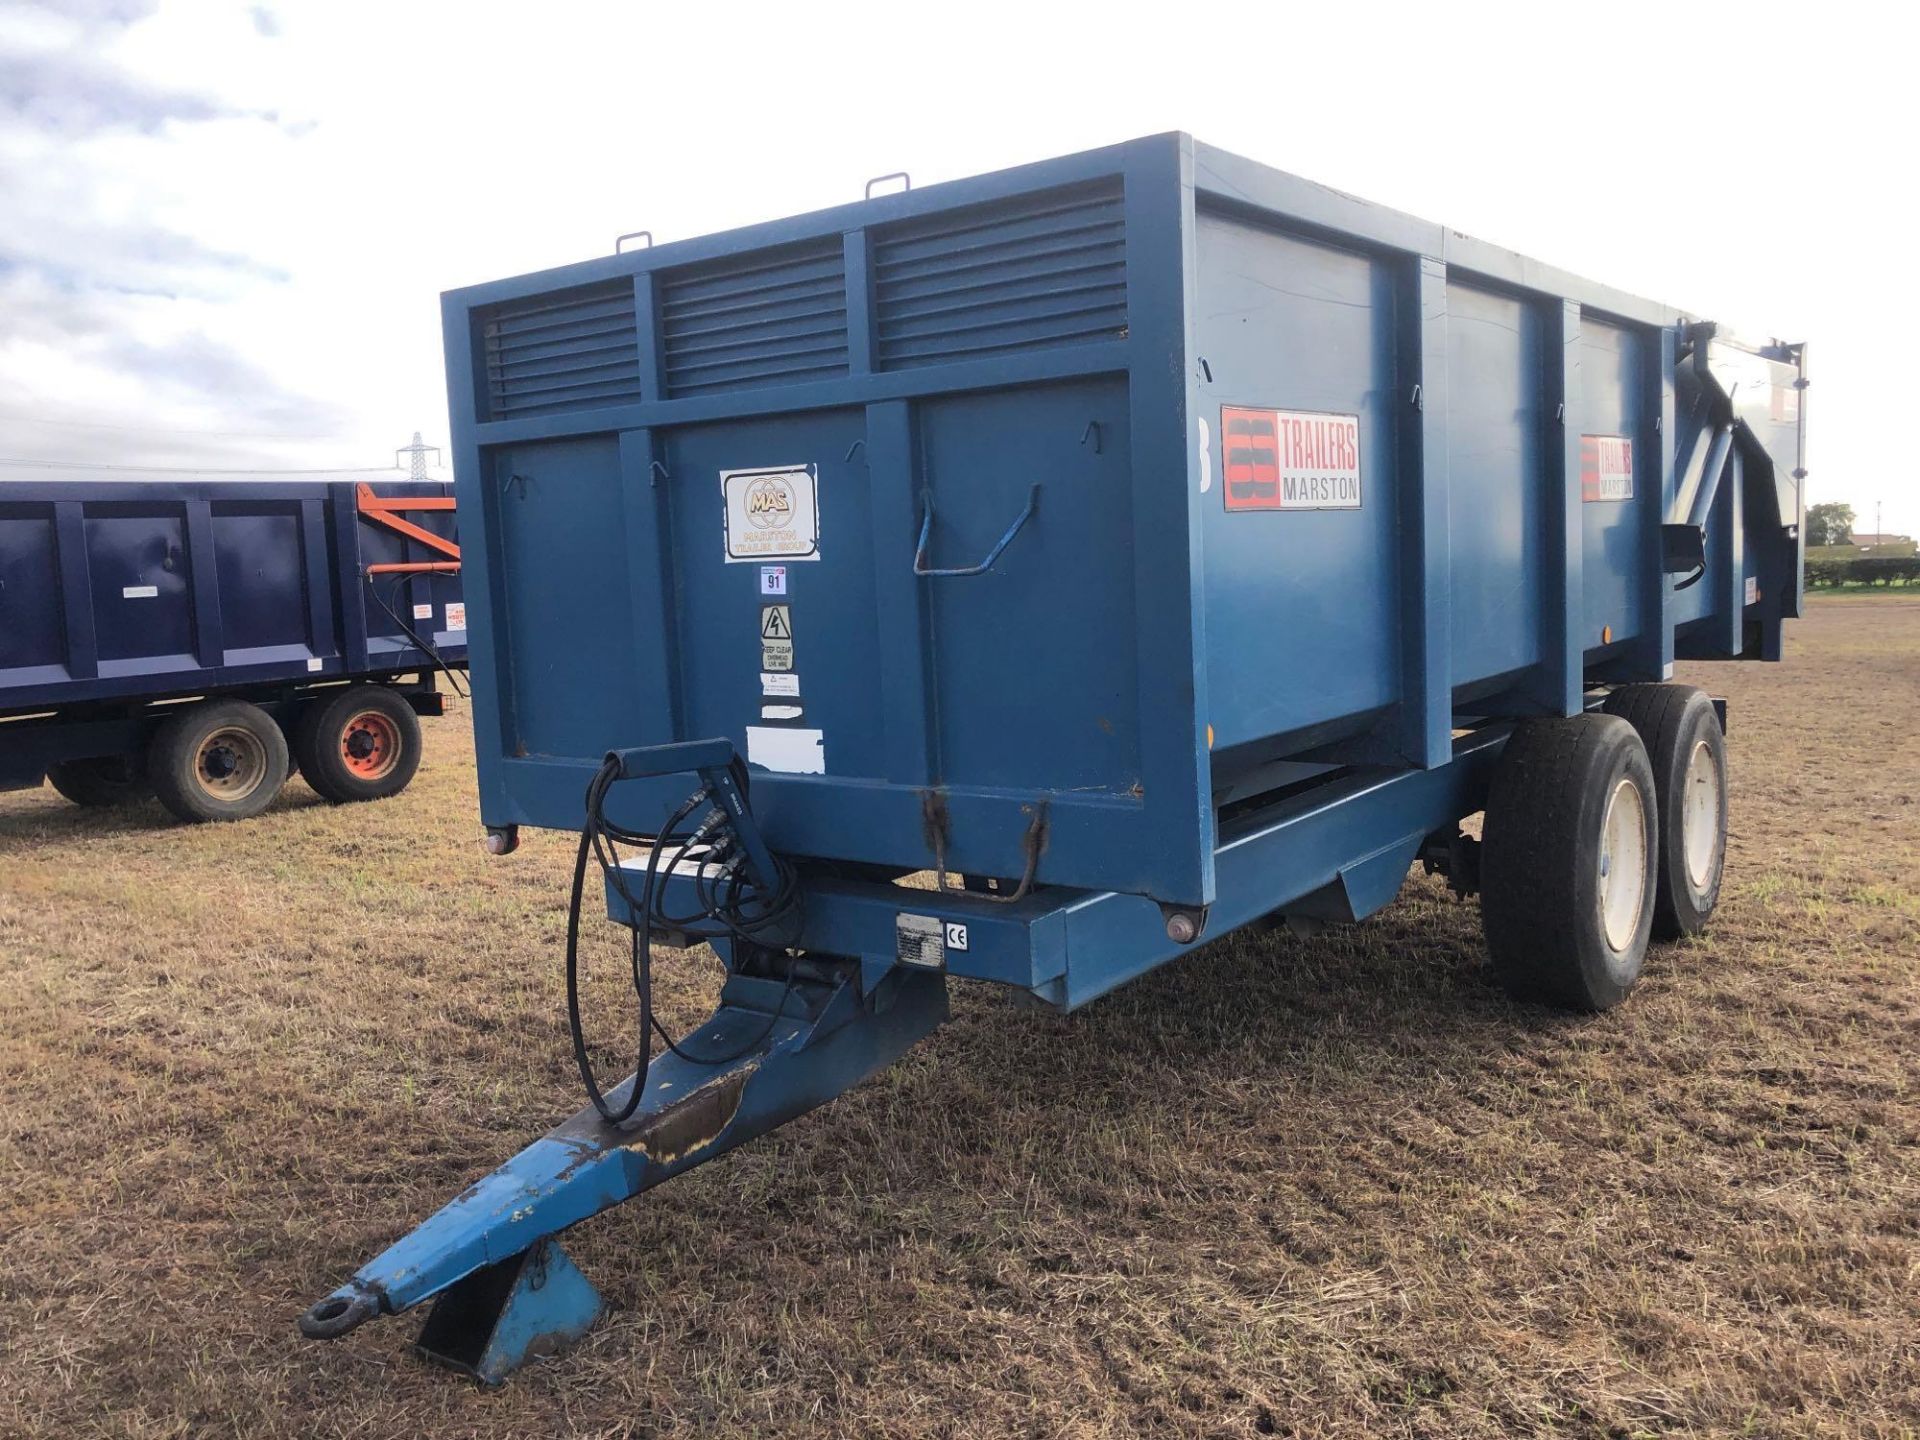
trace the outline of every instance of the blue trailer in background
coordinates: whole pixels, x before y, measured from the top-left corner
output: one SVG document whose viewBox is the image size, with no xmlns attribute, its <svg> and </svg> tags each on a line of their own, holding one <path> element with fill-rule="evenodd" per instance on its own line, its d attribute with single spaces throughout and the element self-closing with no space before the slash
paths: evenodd
<svg viewBox="0 0 1920 1440">
<path fill-rule="evenodd" d="M 451 293 L 443 306 L 460 499 L 468 525 L 481 812 L 503 854 L 523 824 L 580 831 L 567 971 L 575 1053 L 592 1103 L 395 1244 L 301 1319 L 316 1339 L 438 1296 L 421 1349 L 489 1380 L 591 1324 L 600 1302 L 551 1239 L 561 1230 L 816 1106 L 895 1057 L 945 1017 L 948 979 L 997 981 L 1068 1011 L 1236 926 L 1356 921 L 1391 901 L 1415 863 L 1480 896 L 1493 969 L 1516 994 L 1595 1011 L 1623 1000 L 1655 939 L 1697 933 L 1716 906 L 1725 858 L 1724 715 L 1700 690 L 1670 683 L 1675 659 L 1775 659 L 1800 597 L 1804 347 L 1739 343 L 1706 322 L 1174 135 Z M 604 1091 L 590 1065 L 574 984 L 582 894 L 597 865 L 612 918 L 631 929 L 640 1039 L 635 1075 Z M 669 1041 L 650 1011 L 654 945 L 709 941 L 727 968 L 720 1008 L 694 1034 Z"/>
<path fill-rule="evenodd" d="M 0 790 L 52 784 L 79 805 L 109 806 L 152 792 L 181 820 L 245 819 L 269 805 L 294 764 L 323 797 L 338 802 L 391 796 L 409 783 L 419 762 L 419 715 L 444 713 L 436 675 L 466 664 L 466 626 L 452 488 L 438 482 L 0 482 Z"/>
</svg>

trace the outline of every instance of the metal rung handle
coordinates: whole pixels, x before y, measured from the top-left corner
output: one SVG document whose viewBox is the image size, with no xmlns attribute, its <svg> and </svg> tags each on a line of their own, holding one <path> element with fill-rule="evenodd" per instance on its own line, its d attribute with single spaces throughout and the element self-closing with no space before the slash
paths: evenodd
<svg viewBox="0 0 1920 1440">
<path fill-rule="evenodd" d="M 735 760 L 736 754 L 732 741 L 725 737 L 618 749 L 607 752 L 606 760 L 617 764 L 621 781 L 726 768 Z"/>
<path fill-rule="evenodd" d="M 983 560 L 970 567 L 935 568 L 926 564 L 935 512 L 931 490 L 923 491 L 924 517 L 914 558 L 913 572 L 917 577 L 952 578 L 980 575 L 990 569 L 1024 525 L 1037 511 L 1040 486 L 1037 482 L 1031 488 L 1027 504 Z"/>
</svg>

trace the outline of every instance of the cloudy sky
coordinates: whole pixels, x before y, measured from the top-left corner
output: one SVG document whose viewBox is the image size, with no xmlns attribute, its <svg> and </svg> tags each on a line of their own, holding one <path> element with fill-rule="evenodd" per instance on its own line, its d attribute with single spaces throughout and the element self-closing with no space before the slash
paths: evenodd
<svg viewBox="0 0 1920 1440">
<path fill-rule="evenodd" d="M 1862 527 L 1920 532 L 1920 503 L 1905 442 L 1915 304 L 1906 253 L 1913 203 L 1913 24 L 1894 6 L 1638 3 L 1493 6 L 999 4 L 877 5 L 438 4 L 344 0 L 0 0 L 0 458 L 155 466 L 322 468 L 385 463 L 413 429 L 445 439 L 436 295 L 450 287 L 606 252 L 617 232 L 647 227 L 663 240 L 856 199 L 867 176 L 907 168 L 919 184 L 1173 128 L 1752 333 L 1812 341 L 1811 498 L 1851 501 Z"/>
</svg>

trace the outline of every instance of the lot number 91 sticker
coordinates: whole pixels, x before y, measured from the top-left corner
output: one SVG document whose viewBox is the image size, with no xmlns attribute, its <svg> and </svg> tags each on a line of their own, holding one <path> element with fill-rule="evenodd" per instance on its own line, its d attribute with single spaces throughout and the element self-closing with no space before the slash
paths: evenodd
<svg viewBox="0 0 1920 1440">
<path fill-rule="evenodd" d="M 803 561 L 819 560 L 819 522 L 816 466 L 809 465 L 721 472 L 726 562 L 731 563 L 763 562 L 772 560 Z"/>
</svg>

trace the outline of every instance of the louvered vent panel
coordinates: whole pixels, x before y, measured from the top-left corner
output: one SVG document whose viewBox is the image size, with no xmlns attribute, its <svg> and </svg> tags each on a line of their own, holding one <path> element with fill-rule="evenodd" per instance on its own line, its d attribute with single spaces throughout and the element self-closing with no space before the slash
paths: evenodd
<svg viewBox="0 0 1920 1440">
<path fill-rule="evenodd" d="M 846 375 L 848 366 L 845 270 L 841 238 L 836 235 L 815 242 L 754 253 L 662 275 L 659 292 L 660 320 L 667 390 L 676 397 Z"/>
<path fill-rule="evenodd" d="M 1114 179 L 906 222 L 878 233 L 875 245 L 875 306 L 879 362 L 883 368 L 910 367 L 1061 344 L 1123 337 L 1127 326 L 1124 217 L 1120 182 Z"/>
<path fill-rule="evenodd" d="M 501 419 L 628 402 L 641 398 L 633 282 L 620 280 L 493 306 L 483 321 L 489 417 Z"/>
</svg>

